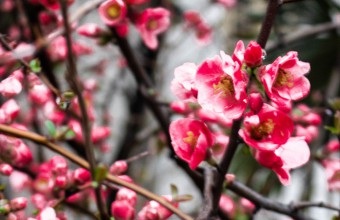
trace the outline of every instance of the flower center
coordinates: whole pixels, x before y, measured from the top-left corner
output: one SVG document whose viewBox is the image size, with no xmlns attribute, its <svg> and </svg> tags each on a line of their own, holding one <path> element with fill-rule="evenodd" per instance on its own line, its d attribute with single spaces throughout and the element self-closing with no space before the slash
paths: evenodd
<svg viewBox="0 0 340 220">
<path fill-rule="evenodd" d="M 150 30 L 154 30 L 158 28 L 158 22 L 154 19 L 150 19 L 147 24 L 147 29 Z"/>
<path fill-rule="evenodd" d="M 223 77 L 222 77 L 218 83 L 219 84 L 213 84 L 214 92 L 214 94 L 221 93 L 221 91 L 224 97 L 231 94 L 234 94 L 235 90 L 234 89 L 233 82 L 230 76 L 225 76 Z"/>
<path fill-rule="evenodd" d="M 184 140 L 183 141 L 188 144 L 189 144 L 191 148 L 194 148 L 196 146 L 198 137 L 197 135 L 196 137 L 192 131 L 188 131 L 187 133 L 187 137 L 182 139 Z"/>
<path fill-rule="evenodd" d="M 273 132 L 275 124 L 272 119 L 268 119 L 267 121 L 261 123 L 257 126 L 252 128 L 251 135 L 252 138 L 257 140 L 261 140 L 265 138 Z"/>
<path fill-rule="evenodd" d="M 107 8 L 107 14 L 110 18 L 114 19 L 118 17 L 119 17 L 120 13 L 120 7 L 116 4 L 112 5 Z"/>
<path fill-rule="evenodd" d="M 284 69 L 279 69 L 278 74 L 275 80 L 274 87 L 284 87 L 282 86 L 292 87 L 293 85 L 293 78 L 290 72 L 286 71 L 282 70 Z"/>
</svg>

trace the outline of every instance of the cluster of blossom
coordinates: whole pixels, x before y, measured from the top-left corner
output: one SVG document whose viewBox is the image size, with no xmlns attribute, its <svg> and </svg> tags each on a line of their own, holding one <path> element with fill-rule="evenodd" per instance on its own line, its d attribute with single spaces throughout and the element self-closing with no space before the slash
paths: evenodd
<svg viewBox="0 0 340 220">
<path fill-rule="evenodd" d="M 246 144 L 250 146 L 255 159 L 262 165 L 273 170 L 277 175 L 283 185 L 287 185 L 290 181 L 289 171 L 304 164 L 309 160 L 310 152 L 306 139 L 310 142 L 314 134 L 306 137 L 297 130 L 294 134 L 294 123 L 292 117 L 292 102 L 306 97 L 310 89 L 309 81 L 304 75 L 308 73 L 310 69 L 309 64 L 299 60 L 296 52 L 289 52 L 283 57 L 279 57 L 271 64 L 263 65 L 264 51 L 257 43 L 252 41 L 245 49 L 243 42 L 239 41 L 231 57 L 223 52 L 218 56 L 205 60 L 202 64 L 186 63 L 174 70 L 175 77 L 171 85 L 172 92 L 182 101 L 171 104 L 174 110 L 187 116 L 172 122 L 169 129 L 175 153 L 182 159 L 189 163 L 190 168 L 194 169 L 203 161 L 216 154 L 216 144 L 220 154 L 224 151 L 230 139 L 225 135 L 226 127 L 230 126 L 233 120 L 243 120 L 243 125 L 239 132 L 240 136 Z M 302 121 L 306 124 L 314 126 L 320 123 L 320 117 L 316 114 L 309 113 L 305 108 L 304 117 L 295 117 L 295 121 Z"/>
<path fill-rule="evenodd" d="M 91 175 L 86 169 L 78 168 L 74 170 L 70 170 L 66 161 L 63 157 L 55 156 L 48 161 L 41 164 L 34 164 L 33 170 L 37 175 L 33 178 L 24 173 L 15 170 L 10 177 L 10 183 L 13 190 L 19 192 L 25 189 L 32 192 L 31 201 L 38 213 L 36 218 L 28 218 L 28 219 L 47 220 L 45 219 L 58 220 L 66 220 L 67 216 L 63 211 L 55 208 L 59 198 L 63 198 L 67 194 L 66 201 L 69 203 L 78 204 L 82 204 L 91 197 L 93 200 L 93 189 L 85 186 L 91 185 Z M 134 220 L 136 215 L 137 194 L 132 190 L 123 187 L 118 189 L 115 199 L 111 204 L 111 214 L 115 219 Z M 4 214 L 8 215 L 8 219 L 27 219 L 24 210 L 26 207 L 28 200 L 22 197 L 18 197 L 9 201 L 5 200 L 1 202 L 0 207 Z M 173 214 L 168 210 L 155 201 L 148 201 L 137 214 L 138 219 L 152 220 L 167 219 Z M 123 174 L 129 169 L 126 161 L 117 161 L 109 167 L 109 173 L 118 177 L 133 184 L 133 180 L 128 176 Z M 178 202 L 171 196 L 167 195 L 162 197 L 178 208 Z M 108 195 L 107 191 L 102 187 L 102 197 L 106 199 Z M 66 194 L 67 190 L 70 193 Z"/>
</svg>

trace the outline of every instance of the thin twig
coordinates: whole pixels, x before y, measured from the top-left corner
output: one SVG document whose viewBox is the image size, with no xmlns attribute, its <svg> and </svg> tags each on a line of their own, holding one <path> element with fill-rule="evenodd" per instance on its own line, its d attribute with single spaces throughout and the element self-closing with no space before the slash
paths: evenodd
<svg viewBox="0 0 340 220">
<path fill-rule="evenodd" d="M 323 202 L 316 202 L 306 201 L 302 201 L 300 202 L 292 203 L 291 206 L 293 210 L 297 210 L 306 208 L 315 207 L 319 207 L 331 210 L 336 211 L 340 213 L 340 209 L 339 207 L 335 207 L 330 205 Z"/>
<path fill-rule="evenodd" d="M 245 198 L 249 200 L 257 206 L 264 209 L 273 211 L 290 216 L 296 220 L 312 220 L 312 218 L 307 217 L 295 211 L 290 205 L 286 205 L 282 203 L 271 200 L 263 196 L 237 181 L 231 181 L 227 186 L 228 190 L 229 189 L 238 195 Z"/>
<path fill-rule="evenodd" d="M 80 157 L 70 152 L 64 148 L 56 144 L 49 141 L 46 137 L 27 131 L 17 129 L 4 124 L 0 124 L 0 132 L 7 135 L 30 140 L 34 142 L 45 146 L 51 150 L 63 156 L 71 161 L 76 164 L 88 170 L 90 167 L 89 163 Z M 126 187 L 132 190 L 148 199 L 157 201 L 159 203 L 163 206 L 168 209 L 179 217 L 184 220 L 192 220 L 192 218 L 181 211 L 168 202 L 164 199 L 153 193 L 139 186 L 132 183 L 127 182 L 115 176 L 108 174 L 105 179 L 110 182 L 119 185 Z"/>
<path fill-rule="evenodd" d="M 71 31 L 69 26 L 67 10 L 67 5 L 65 0 L 60 0 L 61 8 L 63 19 L 63 24 L 65 31 L 65 37 L 67 45 L 67 73 L 66 77 L 69 84 L 72 89 L 75 93 L 78 99 L 79 104 L 82 117 L 81 123 L 84 145 L 87 159 L 89 162 L 92 179 L 94 178 L 95 174 L 96 163 L 91 140 L 91 127 L 88 114 L 87 113 L 86 105 L 83 97 L 79 81 L 78 80 L 78 75 L 75 60 L 73 54 L 71 38 Z M 98 211 L 100 212 L 101 219 L 106 220 L 110 218 L 106 210 L 106 206 L 102 200 L 100 187 L 94 188 Z"/>
</svg>

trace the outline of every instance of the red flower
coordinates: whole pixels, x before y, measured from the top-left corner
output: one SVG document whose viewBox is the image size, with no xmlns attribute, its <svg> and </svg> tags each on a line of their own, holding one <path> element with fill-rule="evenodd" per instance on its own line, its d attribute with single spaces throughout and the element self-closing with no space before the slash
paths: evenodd
<svg viewBox="0 0 340 220">
<path fill-rule="evenodd" d="M 104 23 L 109 26 L 114 26 L 118 24 L 125 18 L 127 10 L 125 3 L 121 0 L 108 0 L 103 3 L 100 6 L 98 10 L 99 12 L 99 14 Z"/>
<path fill-rule="evenodd" d="M 135 212 L 135 208 L 131 206 L 131 205 L 128 201 L 124 200 L 116 200 L 118 201 L 114 201 L 111 205 L 111 213 L 115 220 L 133 220 L 134 218 Z"/>
<path fill-rule="evenodd" d="M 279 57 L 271 64 L 265 67 L 261 68 L 259 76 L 269 97 L 276 103 L 287 102 L 299 100 L 307 96 L 310 90 L 310 84 L 308 80 L 304 75 L 310 71 L 310 64 L 298 60 L 297 56 L 297 52 L 289 52 L 283 57 Z"/>
<path fill-rule="evenodd" d="M 195 103 L 197 96 L 197 90 L 195 84 L 195 78 L 197 70 L 197 66 L 193 63 L 184 63 L 184 64 L 176 68 L 174 72 L 175 78 L 172 80 L 171 85 L 171 89 L 173 93 L 174 94 L 180 99 L 184 101 L 194 101 Z"/>
<path fill-rule="evenodd" d="M 189 163 L 190 169 L 195 169 L 205 158 L 207 149 L 213 145 L 213 139 L 211 134 L 209 130 L 206 125 L 202 122 L 198 120 L 184 118 L 171 122 L 169 130 L 173 147 L 175 152 L 180 158 Z"/>
<path fill-rule="evenodd" d="M 272 151 L 279 147 L 280 145 L 285 144 L 290 137 L 293 131 L 294 127 L 292 119 L 284 113 L 270 106 L 271 105 L 264 104 L 261 110 L 258 114 L 250 114 L 244 118 L 244 128 L 239 131 L 239 134 L 248 145 L 256 149 L 266 151 Z"/>
<path fill-rule="evenodd" d="M 198 102 L 202 107 L 204 109 L 210 110 L 216 113 L 223 113 L 226 118 L 235 119 L 241 117 L 246 107 L 247 103 L 246 84 L 247 78 L 241 70 L 239 64 L 231 59 L 231 57 L 221 52 L 222 57 L 216 56 L 212 59 L 206 60 L 198 69 L 195 82 L 198 93 L 197 98 Z"/>
<path fill-rule="evenodd" d="M 155 49 L 158 47 L 158 43 L 157 36 L 167 30 L 170 24 L 170 12 L 166 9 L 158 7 L 159 8 L 149 8 L 147 9 L 138 16 L 136 23 L 137 30 L 139 31 L 143 40 L 147 47 L 151 49 Z"/>
<path fill-rule="evenodd" d="M 290 175 L 289 173 L 290 169 L 295 168 L 301 166 L 307 162 L 308 162 L 310 155 L 310 151 L 308 146 L 303 137 L 293 137 L 288 140 L 286 144 L 281 145 L 280 147 L 273 151 L 265 151 L 259 150 L 255 152 L 255 157 L 258 162 L 262 165 L 273 170 L 277 175 L 280 181 L 284 185 L 289 185 L 290 181 Z"/>
</svg>

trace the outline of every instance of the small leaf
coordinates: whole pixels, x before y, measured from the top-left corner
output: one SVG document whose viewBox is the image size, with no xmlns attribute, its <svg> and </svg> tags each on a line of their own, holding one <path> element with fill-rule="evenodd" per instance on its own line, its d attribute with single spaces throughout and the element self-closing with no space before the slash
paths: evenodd
<svg viewBox="0 0 340 220">
<path fill-rule="evenodd" d="M 42 71 L 41 70 L 40 61 L 38 59 L 35 59 L 31 60 L 29 64 L 30 68 L 34 73 L 38 73 Z"/>
<path fill-rule="evenodd" d="M 329 131 L 333 134 L 337 135 L 340 134 L 340 129 L 338 128 L 337 128 L 330 126 L 325 126 L 324 128 Z"/>
<path fill-rule="evenodd" d="M 69 91 L 65 91 L 62 95 L 65 99 L 71 99 L 75 97 L 75 95 L 73 91 L 67 90 Z"/>
<path fill-rule="evenodd" d="M 115 218 L 114 217 L 110 217 L 110 220 L 115 220 Z"/>
<path fill-rule="evenodd" d="M 49 120 L 46 120 L 44 123 L 47 128 L 48 132 L 51 137 L 56 137 L 57 131 L 56 133 L 56 128 L 53 122 Z"/>
<path fill-rule="evenodd" d="M 176 202 L 182 202 L 191 201 L 193 199 L 192 195 L 187 194 L 185 195 L 179 195 L 175 197 L 174 197 L 173 201 Z"/>
<path fill-rule="evenodd" d="M 108 172 L 108 168 L 104 165 L 103 164 L 99 164 L 95 169 L 94 177 L 94 181 L 98 182 L 99 183 L 103 181 L 106 177 Z"/>
<path fill-rule="evenodd" d="M 4 191 L 5 189 L 5 185 L 4 184 L 0 184 L 0 191 Z"/>
<path fill-rule="evenodd" d="M 100 184 L 96 181 L 92 181 L 92 183 L 91 184 L 93 188 L 97 188 L 99 185 Z"/>
<path fill-rule="evenodd" d="M 73 139 L 75 136 L 75 132 L 72 130 L 68 130 L 66 134 L 65 133 L 65 138 L 68 139 Z"/>
<path fill-rule="evenodd" d="M 174 198 L 177 197 L 178 193 L 178 189 L 176 185 L 172 184 L 170 184 L 172 197 Z"/>
</svg>

